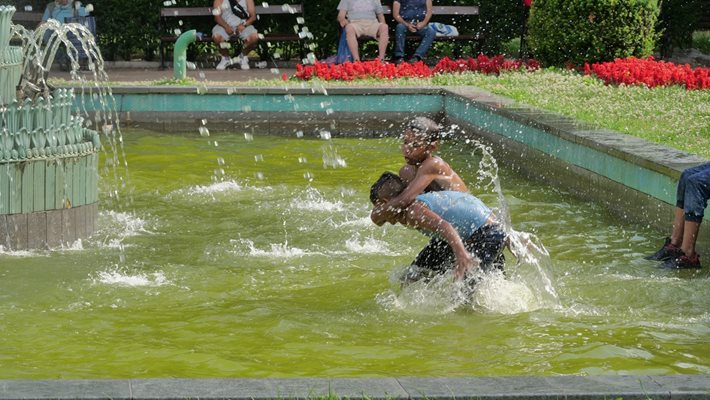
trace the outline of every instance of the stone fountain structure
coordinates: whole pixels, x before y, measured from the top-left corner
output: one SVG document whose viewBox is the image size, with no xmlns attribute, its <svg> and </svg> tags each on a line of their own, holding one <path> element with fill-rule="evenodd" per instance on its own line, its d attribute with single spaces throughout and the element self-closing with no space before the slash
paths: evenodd
<svg viewBox="0 0 710 400">
<path fill-rule="evenodd" d="M 22 46 L 10 45 L 12 36 L 11 19 L 16 9 L 10 6 L 0 6 L 0 246 L 6 250 L 40 249 L 66 245 L 89 236 L 95 229 L 98 211 L 98 152 L 101 146 L 98 132 L 85 127 L 84 118 L 71 112 L 76 108 L 74 89 L 53 89 L 43 80 L 36 81 L 36 63 L 29 58 L 37 56 L 41 37 L 34 41 L 34 49 L 30 49 L 25 39 Z M 48 57 L 39 50 L 39 56 Z"/>
</svg>

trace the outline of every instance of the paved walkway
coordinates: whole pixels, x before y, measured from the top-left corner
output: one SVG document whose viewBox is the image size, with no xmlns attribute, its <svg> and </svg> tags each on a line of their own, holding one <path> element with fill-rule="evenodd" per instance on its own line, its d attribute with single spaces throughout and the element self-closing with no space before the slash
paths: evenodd
<svg viewBox="0 0 710 400">
<path fill-rule="evenodd" d="M 290 77 L 296 73 L 296 68 L 269 68 L 253 68 L 247 71 L 236 69 L 229 69 L 222 71 L 218 71 L 213 68 L 207 69 L 203 69 L 187 70 L 187 76 L 199 81 L 204 80 L 215 82 L 242 82 L 257 79 L 261 80 L 280 79 L 282 74 L 285 73 Z M 162 70 L 154 66 L 139 68 L 113 68 L 108 65 L 105 70 L 111 82 L 154 82 L 164 80 L 172 79 L 174 72 L 172 68 Z M 53 67 L 49 74 L 50 78 L 52 77 L 67 80 L 71 79 L 70 73 L 61 71 L 57 68 Z M 89 71 L 80 71 L 81 74 L 89 74 Z"/>
</svg>

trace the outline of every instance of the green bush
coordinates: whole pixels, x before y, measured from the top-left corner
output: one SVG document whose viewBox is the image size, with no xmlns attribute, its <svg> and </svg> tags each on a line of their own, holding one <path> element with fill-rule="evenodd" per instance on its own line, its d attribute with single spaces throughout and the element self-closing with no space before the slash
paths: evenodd
<svg viewBox="0 0 710 400">
<path fill-rule="evenodd" d="M 128 60 L 137 57 L 149 60 L 154 59 L 159 43 L 158 23 L 159 15 L 159 8 L 163 1 L 127 0 L 104 0 L 100 1 L 93 1 L 94 9 L 93 15 L 97 18 L 97 38 L 104 60 L 115 60 L 119 59 Z M 90 0 L 85 0 L 84 2 L 89 4 Z"/>
<path fill-rule="evenodd" d="M 705 54 L 710 54 L 710 31 L 697 31 L 693 33 L 693 37 L 692 48 L 694 48 Z"/>
<path fill-rule="evenodd" d="M 657 37 L 655 29 L 658 13 L 658 6 L 656 0 L 536 0 L 533 4 L 529 20 L 529 34 L 528 38 L 532 55 L 544 65 L 564 66 L 570 64 L 578 66 L 587 62 L 591 63 L 605 61 L 632 56 L 643 57 L 652 54 Z"/>
</svg>

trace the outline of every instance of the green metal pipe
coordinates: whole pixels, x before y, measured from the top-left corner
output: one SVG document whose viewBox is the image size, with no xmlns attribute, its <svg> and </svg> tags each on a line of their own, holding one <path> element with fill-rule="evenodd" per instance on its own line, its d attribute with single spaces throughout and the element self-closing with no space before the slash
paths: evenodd
<svg viewBox="0 0 710 400">
<path fill-rule="evenodd" d="M 176 41 L 174 47 L 174 59 L 173 63 L 174 73 L 174 78 L 177 80 L 185 79 L 186 75 L 186 50 L 188 45 L 196 41 L 196 30 L 190 30 L 181 34 Z"/>
</svg>

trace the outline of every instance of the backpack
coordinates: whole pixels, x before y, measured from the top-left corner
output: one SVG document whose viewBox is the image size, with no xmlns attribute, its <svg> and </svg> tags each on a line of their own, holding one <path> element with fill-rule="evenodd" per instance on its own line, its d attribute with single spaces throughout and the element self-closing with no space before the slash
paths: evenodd
<svg viewBox="0 0 710 400">
<path fill-rule="evenodd" d="M 248 20 L 249 16 L 248 12 L 239 4 L 239 0 L 229 0 L 230 5 L 234 14 L 234 15 L 243 20 Z"/>
</svg>

